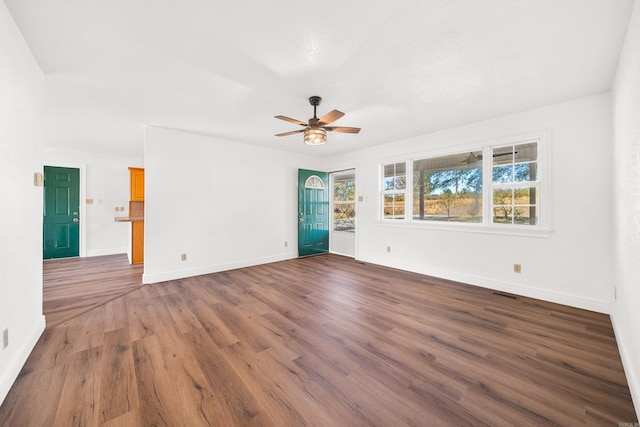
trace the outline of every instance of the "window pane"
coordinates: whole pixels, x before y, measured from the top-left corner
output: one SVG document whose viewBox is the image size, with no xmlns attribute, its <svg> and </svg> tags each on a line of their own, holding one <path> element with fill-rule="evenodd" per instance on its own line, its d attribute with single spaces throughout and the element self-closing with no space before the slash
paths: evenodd
<svg viewBox="0 0 640 427">
<path fill-rule="evenodd" d="M 395 167 L 394 163 L 389 165 L 384 166 L 383 189 L 386 191 L 393 190 L 394 188 Z"/>
<path fill-rule="evenodd" d="M 532 143 L 520 144 L 514 146 L 515 158 L 515 163 L 528 162 L 534 162 L 538 160 L 537 142 L 530 142 Z"/>
<path fill-rule="evenodd" d="M 482 151 L 475 151 L 451 155 L 417 160 L 413 162 L 413 194 L 412 217 L 417 220 L 471 222 L 482 222 Z"/>
<path fill-rule="evenodd" d="M 513 224 L 513 207 L 510 205 L 494 205 L 494 215 L 493 222 L 499 224 Z"/>
<path fill-rule="evenodd" d="M 530 188 L 520 188 L 514 190 L 514 203 L 519 205 L 524 204 L 524 205 L 535 204 L 537 199 L 536 194 L 537 192 L 537 188 L 534 187 Z"/>
<path fill-rule="evenodd" d="M 536 225 L 538 221 L 537 217 L 538 213 L 538 211 L 537 206 L 530 206 L 526 207 L 526 212 L 521 217 L 522 222 L 520 222 L 521 224 L 532 225 Z"/>
<path fill-rule="evenodd" d="M 493 149 L 493 165 L 510 164 L 514 162 L 514 146 L 508 146 L 506 147 L 502 147 Z"/>
<path fill-rule="evenodd" d="M 355 201 L 355 176 L 351 175 L 346 175 L 338 176 L 334 177 L 334 201 L 339 202 L 351 201 Z"/>
<path fill-rule="evenodd" d="M 402 190 L 406 188 L 406 163 L 398 163 L 394 164 L 384 165 L 383 190 L 387 191 L 396 190 Z"/>
<path fill-rule="evenodd" d="M 532 225 L 537 224 L 537 211 L 538 189 L 534 187 L 507 189 L 493 189 L 493 222 L 497 224 L 509 224 Z"/>
<path fill-rule="evenodd" d="M 334 231 L 355 232 L 355 203 L 345 203 L 334 205 Z"/>
<path fill-rule="evenodd" d="M 383 215 L 385 219 L 404 219 L 404 201 L 405 199 L 404 194 L 385 194 L 384 197 L 384 202 Z"/>
<path fill-rule="evenodd" d="M 537 163 L 523 163 L 514 165 L 514 182 L 519 182 L 538 181 L 538 172 Z"/>
<path fill-rule="evenodd" d="M 333 186 L 333 197 L 334 201 L 333 208 L 333 230 L 341 232 L 355 232 L 356 204 L 355 205 L 356 191 L 355 172 L 351 171 L 344 171 L 332 174 Z"/>
<path fill-rule="evenodd" d="M 505 165 L 503 166 L 494 166 L 492 174 L 493 177 L 492 180 L 493 183 L 508 183 L 513 181 L 513 165 Z"/>
<path fill-rule="evenodd" d="M 537 148 L 537 141 L 532 143 L 520 144 L 512 146 L 496 148 L 492 150 L 493 161 L 492 182 L 497 183 L 524 182 L 538 181 Z"/>
<path fill-rule="evenodd" d="M 405 205 L 405 198 L 404 194 L 395 194 L 394 197 L 394 219 L 403 219 L 404 217 Z"/>
<path fill-rule="evenodd" d="M 511 205 L 513 202 L 513 189 L 493 189 L 493 201 L 494 205 L 506 204 Z"/>
</svg>

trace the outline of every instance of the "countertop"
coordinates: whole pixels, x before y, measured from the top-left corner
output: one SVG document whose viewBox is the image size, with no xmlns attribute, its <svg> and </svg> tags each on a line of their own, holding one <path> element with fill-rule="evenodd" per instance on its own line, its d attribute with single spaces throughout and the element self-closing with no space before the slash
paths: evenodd
<svg viewBox="0 0 640 427">
<path fill-rule="evenodd" d="M 115 217 L 115 222 L 135 222 L 144 221 L 144 217 L 134 216 L 135 217 L 125 216 L 118 216 L 120 217 Z"/>
</svg>

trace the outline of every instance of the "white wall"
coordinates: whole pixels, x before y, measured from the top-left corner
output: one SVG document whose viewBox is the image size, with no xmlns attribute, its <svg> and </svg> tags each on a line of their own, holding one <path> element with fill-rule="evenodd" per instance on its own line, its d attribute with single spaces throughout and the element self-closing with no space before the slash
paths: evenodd
<svg viewBox="0 0 640 427">
<path fill-rule="evenodd" d="M 114 216 L 127 216 L 130 195 L 128 166 L 143 167 L 144 159 L 140 157 L 132 157 L 45 148 L 44 153 L 44 159 L 45 165 L 52 166 L 75 167 L 81 169 L 81 197 L 80 210 L 82 231 L 81 256 L 97 256 L 124 253 L 128 252 L 130 229 L 129 223 L 115 223 Z M 115 212 L 115 207 L 125 207 L 125 212 Z M 92 199 L 94 204 L 86 204 L 86 199 Z"/>
<path fill-rule="evenodd" d="M 514 114 L 358 151 L 327 160 L 325 168 L 330 170 L 344 164 L 358 164 L 358 194 L 365 198 L 358 205 L 358 259 L 538 298 L 601 312 L 608 312 L 612 290 L 611 219 L 612 153 L 611 99 L 608 93 Z M 379 166 L 383 161 L 416 158 L 456 146 L 462 149 L 489 141 L 502 141 L 508 137 L 528 134 L 542 129 L 549 137 L 545 147 L 550 155 L 550 164 L 543 165 L 545 177 L 553 176 L 548 210 L 551 230 L 549 237 L 533 237 L 491 234 L 409 227 L 389 226 L 379 220 Z M 522 274 L 513 273 L 513 263 L 522 264 Z"/>
<path fill-rule="evenodd" d="M 297 256 L 297 168 L 315 169 L 319 161 L 315 158 L 161 128 L 147 127 L 145 133 L 145 259 L 143 282 L 150 283 L 292 258 Z M 182 262 L 180 256 L 187 253 L 187 260 Z M 289 247 L 283 247 L 286 240 Z"/>
<path fill-rule="evenodd" d="M 613 93 L 614 133 L 614 220 L 615 283 L 617 290 L 617 296 L 612 305 L 612 318 L 631 391 L 634 399 L 636 412 L 640 418 L 640 2 L 636 0 L 615 80 Z"/>
<path fill-rule="evenodd" d="M 42 152 L 43 76 L 3 2 L 0 2 L 0 165 L 4 182 L 0 189 L 0 234 L 1 238 L 0 251 L 0 337 L 5 328 L 9 329 L 9 346 L 3 350 L 0 344 L 0 404 L 5 397 L 45 326 L 45 320 L 42 311 L 42 188 L 34 186 L 33 173 L 42 171 Z"/>
</svg>

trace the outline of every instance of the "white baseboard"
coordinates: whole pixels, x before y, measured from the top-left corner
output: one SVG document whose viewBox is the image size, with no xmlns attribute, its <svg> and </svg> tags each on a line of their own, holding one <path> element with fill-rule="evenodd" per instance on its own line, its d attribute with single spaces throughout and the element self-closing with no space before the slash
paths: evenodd
<svg viewBox="0 0 640 427">
<path fill-rule="evenodd" d="M 355 258 L 353 254 L 348 254 L 337 251 L 330 251 L 331 255 L 332 254 L 338 255 L 351 258 Z"/>
<path fill-rule="evenodd" d="M 625 374 L 636 413 L 636 417 L 640 420 L 640 374 L 637 370 L 640 366 L 635 366 L 633 362 L 637 360 L 628 353 L 624 343 L 623 335 L 620 330 L 620 328 L 614 313 L 610 316 L 619 351 L 624 369 Z"/>
<path fill-rule="evenodd" d="M 123 248 L 117 248 L 103 249 L 87 251 L 86 256 L 89 257 L 101 256 L 112 255 L 128 253 L 127 252 L 128 249 L 125 247 L 121 247 Z"/>
<path fill-rule="evenodd" d="M 142 280 L 143 284 L 149 284 L 178 279 L 208 274 L 241 268 L 270 263 L 292 259 L 297 257 L 297 252 L 295 253 L 287 253 L 274 256 L 264 257 L 242 260 L 226 263 L 204 266 L 191 269 L 177 270 L 166 272 L 153 274 L 143 273 Z"/>
<path fill-rule="evenodd" d="M 359 261 L 366 262 L 432 276 L 509 293 L 588 310 L 600 313 L 610 314 L 610 302 L 606 300 L 600 300 L 567 293 L 557 292 L 484 277 L 464 274 L 457 272 L 430 268 L 422 265 L 407 264 L 375 257 L 360 257 Z"/>
<path fill-rule="evenodd" d="M 6 397 L 33 349 L 44 331 L 46 324 L 44 315 L 39 318 L 32 333 L 22 349 L 18 353 L 14 361 L 10 363 L 10 367 L 6 372 L 4 377 L 0 381 L 0 406 Z"/>
</svg>

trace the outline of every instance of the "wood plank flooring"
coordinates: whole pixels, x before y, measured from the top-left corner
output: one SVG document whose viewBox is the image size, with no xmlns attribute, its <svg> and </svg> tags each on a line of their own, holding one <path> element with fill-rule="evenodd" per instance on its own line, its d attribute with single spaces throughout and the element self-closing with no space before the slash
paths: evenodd
<svg viewBox="0 0 640 427">
<path fill-rule="evenodd" d="M 341 256 L 328 255 L 282 262 L 140 287 L 46 330 L 0 409 L 0 426 L 414 426 L 613 425 L 637 422 L 608 316 L 522 297 L 511 299 L 480 288 L 373 265 L 365 265 Z"/>
<path fill-rule="evenodd" d="M 126 254 L 97 257 L 56 259 L 44 261 L 43 266 L 43 312 L 46 318 L 47 328 L 53 327 L 64 321 L 72 318 L 142 286 L 143 265 L 130 265 Z"/>
</svg>

